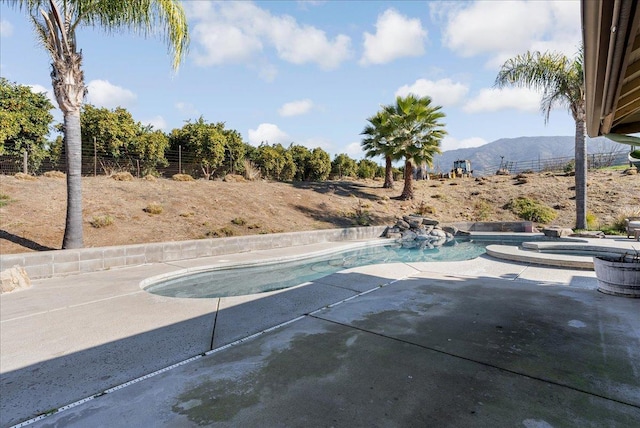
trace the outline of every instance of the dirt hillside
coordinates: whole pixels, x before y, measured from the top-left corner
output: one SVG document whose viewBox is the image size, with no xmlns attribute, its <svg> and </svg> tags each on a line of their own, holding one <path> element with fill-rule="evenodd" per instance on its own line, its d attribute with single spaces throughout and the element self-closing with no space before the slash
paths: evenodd
<svg viewBox="0 0 640 428">
<path fill-rule="evenodd" d="M 305 230 L 353 226 L 359 224 L 381 225 L 394 223 L 396 218 L 404 214 L 420 212 L 443 222 L 476 220 L 485 221 L 507 221 L 519 218 L 504 206 L 515 197 L 528 197 L 555 209 L 559 215 L 551 223 L 571 227 L 575 224 L 574 177 L 546 173 L 528 175 L 519 179 L 512 176 L 493 176 L 481 180 L 471 179 L 415 181 L 416 198 L 410 202 L 394 199 L 401 193 L 402 183 L 396 182 L 396 189 L 382 189 L 382 181 L 331 181 L 319 183 L 286 183 L 259 181 L 202 181 L 180 182 L 169 179 L 121 181 L 108 177 L 83 178 L 85 247 L 89 247 Z M 66 179 L 42 176 L 29 180 L 0 175 L 0 254 L 60 248 L 64 230 L 66 195 Z M 622 215 L 640 211 L 640 175 L 626 175 L 619 171 L 599 171 L 588 174 L 588 211 L 595 216 L 595 227 L 612 223 Z"/>
</svg>

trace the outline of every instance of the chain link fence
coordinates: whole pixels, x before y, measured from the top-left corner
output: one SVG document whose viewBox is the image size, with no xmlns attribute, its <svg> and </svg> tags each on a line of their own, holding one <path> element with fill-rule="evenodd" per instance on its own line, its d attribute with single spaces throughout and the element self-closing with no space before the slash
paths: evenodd
<svg viewBox="0 0 640 428">
<path fill-rule="evenodd" d="M 117 172 L 128 171 L 135 177 L 143 177 L 147 172 L 141 159 L 131 156 L 120 156 L 116 157 L 87 150 L 82 153 L 82 176 L 112 175 Z M 505 170 L 512 175 L 524 172 L 565 172 L 571 170 L 575 157 L 557 157 L 553 158 L 518 161 L 511 161 L 504 159 L 501 163 L 489 166 L 481 170 L 475 169 L 472 175 L 477 176 L 495 175 L 499 170 Z M 37 167 L 32 165 L 29 160 L 28 154 L 24 153 L 22 157 L 0 155 L 0 174 L 7 175 L 13 175 L 20 172 L 36 175 L 41 175 L 48 171 L 57 171 L 66 172 L 66 166 L 64 157 L 60 155 L 59 159 L 45 158 L 38 163 Z M 199 164 L 194 162 L 194 155 L 180 149 L 170 150 L 165 155 L 166 165 L 156 165 L 155 172 L 160 176 L 169 177 L 179 173 L 189 174 L 195 178 L 205 177 L 205 172 Z M 628 164 L 627 152 L 603 152 L 588 154 L 588 169 L 595 169 Z M 224 175 L 228 173 L 242 173 L 229 166 L 225 166 L 209 172 L 213 177 Z"/>
</svg>

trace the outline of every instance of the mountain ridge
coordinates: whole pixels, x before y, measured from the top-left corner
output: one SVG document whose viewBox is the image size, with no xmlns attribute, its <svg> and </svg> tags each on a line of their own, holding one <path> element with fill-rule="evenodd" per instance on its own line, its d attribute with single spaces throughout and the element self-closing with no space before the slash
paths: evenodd
<svg viewBox="0 0 640 428">
<path fill-rule="evenodd" d="M 444 151 L 442 154 L 434 156 L 432 171 L 445 173 L 451 170 L 454 161 L 460 159 L 470 160 L 474 175 L 486 175 L 495 173 L 500 166 L 509 163 L 513 169 L 518 170 L 518 163 L 522 166 L 527 165 L 534 169 L 540 170 L 543 165 L 551 161 L 568 162 L 574 157 L 575 136 L 536 136 L 531 137 L 502 138 L 481 146 Z M 610 153 L 626 155 L 627 148 L 623 145 L 615 143 L 603 137 L 591 138 L 587 137 L 587 152 L 591 154 Z M 541 168 L 534 168 L 538 163 Z"/>
</svg>

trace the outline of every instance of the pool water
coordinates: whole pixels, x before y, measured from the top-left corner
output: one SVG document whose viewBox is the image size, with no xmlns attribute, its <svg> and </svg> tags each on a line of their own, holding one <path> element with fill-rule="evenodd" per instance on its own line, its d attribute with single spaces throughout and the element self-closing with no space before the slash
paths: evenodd
<svg viewBox="0 0 640 428">
<path fill-rule="evenodd" d="M 195 298 L 209 298 L 247 295 L 287 288 L 318 279 L 341 270 L 367 265 L 400 262 L 417 262 L 460 261 L 473 259 L 485 253 L 486 245 L 495 244 L 520 245 L 524 240 L 493 240 L 455 239 L 440 247 L 434 248 L 402 248 L 400 244 L 369 246 L 343 252 L 311 258 L 248 267 L 228 268 L 191 274 L 167 280 L 149 286 L 144 289 L 154 294 L 170 297 Z"/>
</svg>

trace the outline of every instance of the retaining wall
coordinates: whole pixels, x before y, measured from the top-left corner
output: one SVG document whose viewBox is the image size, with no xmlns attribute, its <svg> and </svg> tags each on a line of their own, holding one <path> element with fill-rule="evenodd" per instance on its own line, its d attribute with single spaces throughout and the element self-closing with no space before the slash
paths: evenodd
<svg viewBox="0 0 640 428">
<path fill-rule="evenodd" d="M 28 253 L 0 255 L 0 272 L 16 265 L 24 268 L 31 279 L 68 275 L 150 263 L 166 262 L 244 252 L 296 246 L 325 242 L 372 239 L 380 236 L 386 226 L 376 226 L 284 233 L 182 241 L 140 244 L 106 247 L 87 248 L 71 250 L 58 250 Z"/>
</svg>

